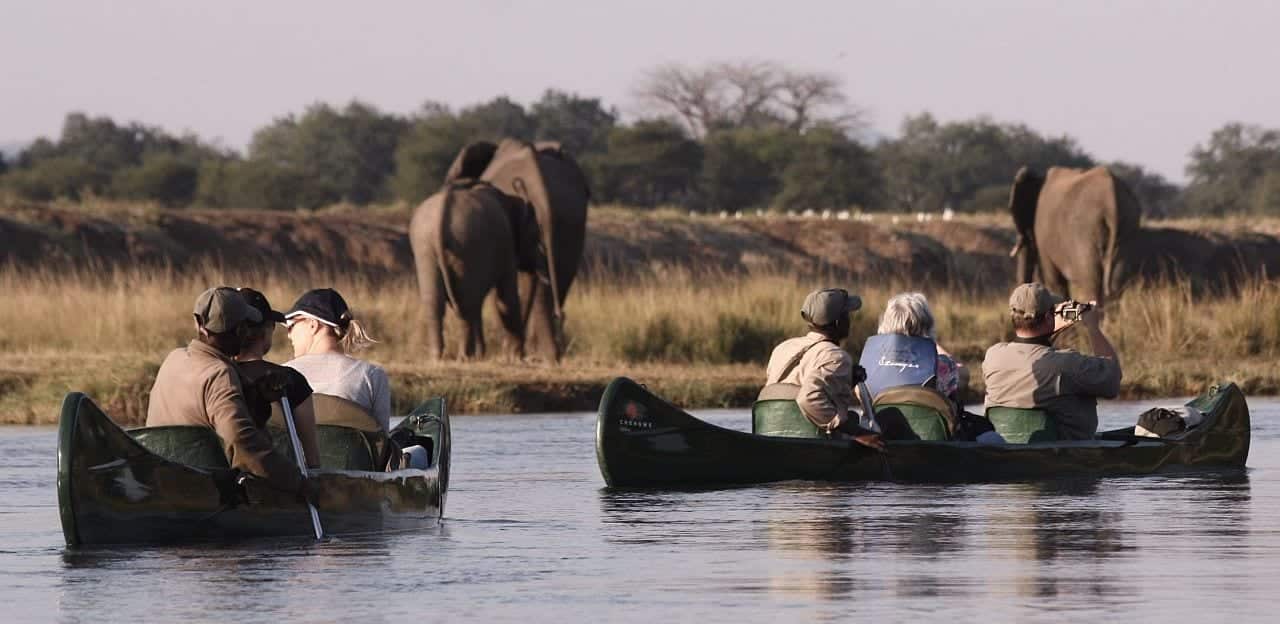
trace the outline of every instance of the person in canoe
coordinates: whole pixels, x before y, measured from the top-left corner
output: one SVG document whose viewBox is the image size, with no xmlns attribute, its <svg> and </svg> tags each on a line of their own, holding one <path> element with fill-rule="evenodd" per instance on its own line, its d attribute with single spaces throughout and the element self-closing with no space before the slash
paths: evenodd
<svg viewBox="0 0 1280 624">
<path fill-rule="evenodd" d="M 146 426 L 202 426 L 212 428 L 222 441 L 230 466 L 262 478 L 271 486 L 286 492 L 296 492 L 300 497 L 314 501 L 318 492 L 314 483 L 306 478 L 289 458 L 273 450 L 271 439 L 265 431 L 256 425 L 246 403 L 242 383 L 232 358 L 239 354 L 252 325 L 263 321 L 262 315 L 233 288 L 217 287 L 206 290 L 197 298 L 193 312 L 197 336 L 185 347 L 173 350 L 162 363 L 150 393 Z"/>
<path fill-rule="evenodd" d="M 315 417 L 311 397 L 313 390 L 303 375 L 294 369 L 263 360 L 270 350 L 276 325 L 284 323 L 286 319 L 282 313 L 273 309 L 264 294 L 251 288 L 236 289 L 245 300 L 261 314 L 262 321 L 251 324 L 236 360 L 236 366 L 241 378 L 247 404 L 257 426 L 264 428 L 271 417 L 273 404 L 278 402 L 281 396 L 288 397 L 299 439 L 309 467 L 318 468 L 320 458 Z"/>
<path fill-rule="evenodd" d="M 794 398 L 806 418 L 829 434 L 840 432 L 869 447 L 883 450 L 884 444 L 879 435 L 858 427 L 858 416 L 849 410 L 854 401 L 853 386 L 865 378 L 865 374 L 839 343 L 849 336 L 852 313 L 861 307 L 861 299 L 843 289 L 827 288 L 810 293 L 802 304 L 801 317 L 808 323 L 809 331 L 806 335 L 784 341 L 773 350 L 767 368 L 767 381 L 760 398 Z"/>
<path fill-rule="evenodd" d="M 983 365 L 983 372 L 986 384 L 986 406 L 1045 410 L 1055 418 L 1060 439 L 1093 439 L 1098 423 L 1096 403 L 1098 398 L 1115 398 L 1119 392 L 1122 370 L 1116 350 L 1101 330 L 1097 309 L 1066 301 L 1050 292 L 1038 282 L 1019 285 L 1010 296 L 1009 307 L 1016 337 L 1013 341 L 998 343 L 987 350 Z M 1094 356 L 1085 355 L 1073 350 L 1054 348 L 1051 343 L 1052 336 L 1077 322 L 1085 326 Z"/>
<path fill-rule="evenodd" d="M 954 403 L 957 398 L 962 372 L 968 373 L 937 341 L 934 317 L 925 296 L 918 292 L 896 294 L 888 301 L 876 334 L 865 343 L 859 363 L 867 373 L 866 385 L 873 395 L 893 386 L 929 384 Z"/>
<path fill-rule="evenodd" d="M 391 399 L 389 381 L 385 370 L 374 364 L 351 356 L 375 343 L 359 320 L 355 318 L 346 302 L 337 291 L 328 288 L 311 290 L 303 294 L 285 315 L 286 322 L 295 357 L 285 364 L 303 374 L 316 393 L 337 396 L 358 404 L 370 414 L 384 431 L 389 429 L 391 413 Z"/>
</svg>

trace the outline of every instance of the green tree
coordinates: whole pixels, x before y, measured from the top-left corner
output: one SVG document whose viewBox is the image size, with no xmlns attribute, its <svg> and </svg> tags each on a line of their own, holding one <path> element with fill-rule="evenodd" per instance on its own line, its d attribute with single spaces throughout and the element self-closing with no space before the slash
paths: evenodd
<svg viewBox="0 0 1280 624">
<path fill-rule="evenodd" d="M 139 166 L 120 169 L 113 174 L 111 185 L 112 195 L 121 198 L 157 201 L 169 206 L 180 206 L 188 204 L 194 198 L 198 181 L 198 166 L 177 156 L 169 154 L 159 153 L 145 157 Z"/>
<path fill-rule="evenodd" d="M 604 108 L 599 98 L 587 98 L 555 90 L 547 90 L 540 99 L 531 106 L 531 116 L 538 140 L 556 141 L 571 154 L 580 157 L 607 149 L 610 134 L 617 122 L 617 111 Z"/>
<path fill-rule="evenodd" d="M 536 121 L 525 111 L 524 107 L 504 95 L 488 101 L 461 109 L 457 115 L 457 120 L 460 125 L 470 136 L 469 141 L 486 140 L 496 142 L 508 137 L 529 141 L 535 140 L 537 133 Z"/>
<path fill-rule="evenodd" d="M 986 209 L 1000 187 L 1007 189 L 1018 167 L 1028 165 L 1041 169 L 1051 166 L 1088 167 L 1094 162 L 1070 137 L 1044 137 L 1022 124 L 1002 124 L 985 117 L 960 122 L 940 123 L 927 113 L 904 119 L 899 137 L 882 143 L 876 150 L 885 181 L 886 198 L 892 208 L 903 210 L 938 210 L 949 207 L 958 210 Z"/>
<path fill-rule="evenodd" d="M 1231 123 L 1213 132 L 1206 144 L 1194 146 L 1186 171 L 1190 179 L 1185 194 L 1186 209 L 1189 214 L 1210 214 L 1217 215 L 1236 212 L 1268 213 L 1277 203 L 1273 196 L 1276 191 L 1273 182 L 1280 173 L 1280 130 L 1264 128 L 1259 126 Z"/>
<path fill-rule="evenodd" d="M 394 171 L 396 150 L 401 136 L 409 124 L 395 115 L 383 114 L 371 106 L 353 100 L 341 111 L 324 104 L 312 105 L 300 116 L 288 115 L 255 132 L 250 145 L 248 161 L 262 170 L 253 172 L 254 182 L 241 188 L 248 189 L 276 183 L 287 187 L 297 183 L 292 206 L 311 208 L 342 201 L 361 205 L 390 197 L 388 182 Z M 262 195 L 261 202 L 276 204 L 267 197 L 279 197 L 284 193 L 273 190 Z M 249 169 L 237 168 L 242 174 Z"/>
<path fill-rule="evenodd" d="M 396 197 L 409 202 L 420 202 L 440 188 L 450 165 L 459 152 L 471 139 L 471 134 L 445 106 L 429 102 L 413 120 L 409 130 L 395 152 L 396 170 L 391 183 Z"/>
<path fill-rule="evenodd" d="M 586 154 L 581 162 L 592 182 L 593 194 L 597 201 L 614 202 L 643 207 L 653 207 L 664 204 L 692 202 L 697 189 L 698 176 L 703 164 L 703 147 L 686 136 L 678 125 L 666 120 L 640 120 L 633 125 L 614 127 L 609 133 L 605 150 Z"/>
<path fill-rule="evenodd" d="M 1142 206 L 1144 215 L 1158 217 L 1167 217 L 1176 215 L 1182 212 L 1181 200 L 1182 188 L 1155 172 L 1136 164 L 1118 161 L 1106 164 L 1110 171 L 1125 182 L 1134 193 Z"/>
<path fill-rule="evenodd" d="M 699 184 L 704 207 L 709 210 L 727 210 L 732 211 L 768 207 L 782 186 L 780 175 L 786 158 L 790 153 L 797 135 L 783 128 L 767 129 L 745 129 L 712 131 L 704 142 L 705 154 Z"/>
<path fill-rule="evenodd" d="M 773 201 L 773 206 L 784 209 L 841 209 L 856 205 L 864 207 L 878 202 L 882 184 L 879 171 L 870 151 L 849 137 L 842 129 L 831 126 L 818 126 L 805 132 L 795 144 L 791 154 L 781 172 L 781 190 Z"/>
</svg>

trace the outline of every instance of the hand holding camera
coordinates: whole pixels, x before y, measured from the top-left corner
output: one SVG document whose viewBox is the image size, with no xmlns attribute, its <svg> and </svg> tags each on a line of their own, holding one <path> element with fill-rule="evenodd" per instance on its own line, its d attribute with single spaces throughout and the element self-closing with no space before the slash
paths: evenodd
<svg viewBox="0 0 1280 624">
<path fill-rule="evenodd" d="M 1055 309 L 1055 325 L 1057 330 L 1082 321 L 1087 327 L 1097 327 L 1098 317 L 1096 311 L 1096 301 L 1082 302 L 1070 300 L 1060 303 Z"/>
</svg>

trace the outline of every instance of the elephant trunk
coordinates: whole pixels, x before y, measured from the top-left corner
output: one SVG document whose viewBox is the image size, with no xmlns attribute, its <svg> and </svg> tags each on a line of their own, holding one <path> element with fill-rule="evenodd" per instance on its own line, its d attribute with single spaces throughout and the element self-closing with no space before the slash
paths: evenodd
<svg viewBox="0 0 1280 624">
<path fill-rule="evenodd" d="M 1010 255 L 1015 258 L 1015 275 L 1017 285 L 1034 281 L 1037 260 L 1034 240 L 1020 234 L 1017 242 Z"/>
</svg>

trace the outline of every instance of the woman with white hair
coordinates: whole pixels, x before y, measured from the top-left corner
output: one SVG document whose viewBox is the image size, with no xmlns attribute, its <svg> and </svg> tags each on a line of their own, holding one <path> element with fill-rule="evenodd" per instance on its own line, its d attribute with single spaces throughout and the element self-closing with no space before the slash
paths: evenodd
<svg viewBox="0 0 1280 624">
<path fill-rule="evenodd" d="M 863 350 L 860 363 L 867 373 L 867 385 L 873 396 L 890 387 L 908 385 L 931 385 L 950 400 L 955 401 L 958 393 L 961 367 L 944 348 L 938 345 L 934 318 L 926 298 L 921 292 L 897 294 L 889 300 L 880 321 L 877 335 L 869 338 Z"/>
</svg>

